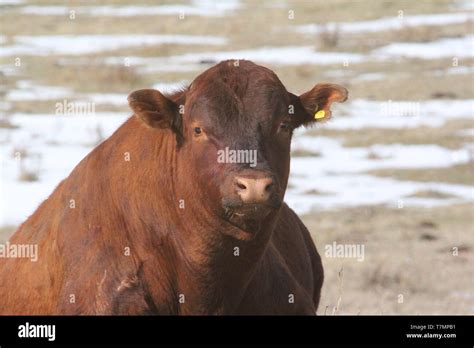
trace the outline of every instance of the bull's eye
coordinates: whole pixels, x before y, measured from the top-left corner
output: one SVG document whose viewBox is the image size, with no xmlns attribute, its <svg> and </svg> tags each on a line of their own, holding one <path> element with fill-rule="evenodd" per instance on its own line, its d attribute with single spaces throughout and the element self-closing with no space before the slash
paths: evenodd
<svg viewBox="0 0 474 348">
<path fill-rule="evenodd" d="M 194 128 L 194 132 L 196 135 L 200 135 L 202 133 L 202 129 L 200 127 L 196 127 Z"/>
<path fill-rule="evenodd" d="M 287 132 L 292 130 L 292 128 L 290 124 L 285 122 L 282 122 L 280 125 L 280 129 Z"/>
</svg>

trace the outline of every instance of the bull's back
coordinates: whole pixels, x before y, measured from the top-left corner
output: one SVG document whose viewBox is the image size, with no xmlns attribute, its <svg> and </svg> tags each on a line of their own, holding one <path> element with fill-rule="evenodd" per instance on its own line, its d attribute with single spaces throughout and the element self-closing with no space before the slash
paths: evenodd
<svg viewBox="0 0 474 348">
<path fill-rule="evenodd" d="M 110 137 L 98 146 L 79 163 L 70 174 L 20 227 L 10 239 L 10 244 L 28 244 L 37 246 L 39 260 L 35 262 L 25 258 L 0 258 L 0 314 L 104 314 L 114 314 L 115 307 L 111 305 L 119 300 L 101 293 L 101 285 L 114 286 L 135 271 L 139 263 L 134 255 L 130 257 L 123 257 L 124 246 L 129 247 L 133 244 L 122 214 L 117 205 L 128 201 L 116 199 L 122 195 L 127 195 L 121 181 L 131 178 L 134 168 L 122 160 L 123 153 L 139 147 L 133 138 L 129 139 L 128 134 L 136 134 L 141 130 L 131 117 Z M 105 307 L 104 302 L 113 303 Z M 143 312 L 142 308 L 134 314 Z"/>
<path fill-rule="evenodd" d="M 59 277 L 62 266 L 56 239 L 56 229 L 59 224 L 58 217 L 58 202 L 63 182 L 56 189 L 18 229 L 10 239 L 8 247 L 18 249 L 29 250 L 29 255 L 21 255 L 0 259 L 0 314 L 53 314 L 55 310 L 55 299 L 58 295 L 61 280 Z"/>
</svg>

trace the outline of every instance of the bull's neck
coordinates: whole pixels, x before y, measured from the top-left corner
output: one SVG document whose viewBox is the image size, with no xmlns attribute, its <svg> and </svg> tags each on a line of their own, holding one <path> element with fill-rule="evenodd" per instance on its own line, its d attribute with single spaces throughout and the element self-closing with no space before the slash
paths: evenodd
<svg viewBox="0 0 474 348">
<path fill-rule="evenodd" d="M 186 296 L 186 303 L 180 306 L 180 312 L 184 313 L 205 314 L 230 314 L 234 313 L 245 293 L 247 286 L 259 263 L 268 242 L 273 226 L 270 219 L 252 241 L 241 241 L 224 233 L 225 229 L 233 229 L 237 228 L 226 221 L 206 210 L 203 203 L 196 200 L 187 207 L 182 220 L 184 224 L 181 231 L 178 247 L 182 256 L 180 271 L 178 275 L 178 282 L 181 293 Z"/>
</svg>

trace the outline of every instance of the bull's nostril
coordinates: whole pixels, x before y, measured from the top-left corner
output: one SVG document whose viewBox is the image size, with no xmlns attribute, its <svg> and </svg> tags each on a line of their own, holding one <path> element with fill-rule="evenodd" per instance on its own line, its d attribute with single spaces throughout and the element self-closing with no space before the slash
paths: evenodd
<svg viewBox="0 0 474 348">
<path fill-rule="evenodd" d="M 247 188 L 245 185 L 239 182 L 236 183 L 237 188 L 239 188 L 241 190 L 246 190 Z"/>
<path fill-rule="evenodd" d="M 272 190 L 274 185 L 275 184 L 271 183 L 267 185 L 266 184 L 265 191 L 267 191 L 267 192 Z"/>
</svg>

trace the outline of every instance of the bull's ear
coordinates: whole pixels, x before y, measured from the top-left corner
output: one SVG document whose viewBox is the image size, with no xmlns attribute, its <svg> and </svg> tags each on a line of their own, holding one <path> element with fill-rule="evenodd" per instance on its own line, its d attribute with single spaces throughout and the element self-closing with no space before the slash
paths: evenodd
<svg viewBox="0 0 474 348">
<path fill-rule="evenodd" d="M 128 97 L 128 101 L 131 108 L 137 117 L 148 126 L 152 128 L 170 128 L 174 130 L 179 123 L 180 118 L 178 105 L 155 89 L 142 89 L 132 92 Z"/>
<path fill-rule="evenodd" d="M 340 85 L 323 83 L 315 85 L 311 90 L 297 97 L 297 105 L 295 109 L 294 121 L 296 127 L 303 125 L 308 125 L 312 123 L 329 119 L 331 116 L 331 104 L 334 102 L 343 102 L 348 99 L 348 90 Z"/>
</svg>

